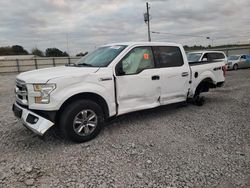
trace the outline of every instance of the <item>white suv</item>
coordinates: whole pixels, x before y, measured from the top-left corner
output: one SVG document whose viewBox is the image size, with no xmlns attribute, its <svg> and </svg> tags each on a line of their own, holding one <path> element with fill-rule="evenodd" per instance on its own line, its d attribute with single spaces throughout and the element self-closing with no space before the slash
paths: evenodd
<svg viewBox="0 0 250 188">
<path fill-rule="evenodd" d="M 224 61 L 226 65 L 227 61 L 227 57 L 224 52 L 220 51 L 194 51 L 196 52 L 191 52 L 187 53 L 187 57 L 189 62 L 203 62 L 220 61 Z"/>
</svg>

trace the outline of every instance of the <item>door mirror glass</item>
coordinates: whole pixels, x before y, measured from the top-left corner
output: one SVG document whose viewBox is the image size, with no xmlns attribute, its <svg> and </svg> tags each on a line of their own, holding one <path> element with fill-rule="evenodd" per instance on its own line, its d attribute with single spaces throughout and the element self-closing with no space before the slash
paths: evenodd
<svg viewBox="0 0 250 188">
<path fill-rule="evenodd" d="M 208 59 L 206 57 L 201 60 L 203 61 L 208 61 Z"/>
</svg>

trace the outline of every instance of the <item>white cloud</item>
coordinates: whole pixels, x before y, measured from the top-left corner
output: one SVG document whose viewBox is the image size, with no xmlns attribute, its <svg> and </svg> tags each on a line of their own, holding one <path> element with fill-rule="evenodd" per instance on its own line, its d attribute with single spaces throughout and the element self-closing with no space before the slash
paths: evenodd
<svg viewBox="0 0 250 188">
<path fill-rule="evenodd" d="M 73 54 L 80 51 L 86 51 L 96 46 L 106 43 L 124 41 L 140 41 L 147 40 L 147 30 L 146 25 L 143 20 L 143 14 L 145 11 L 145 0 L 61 0 L 18 0 L 0 1 L 0 9 L 1 13 L 0 22 L 1 26 L 0 31 L 0 46 L 7 45 L 19 44 L 30 50 L 31 48 L 36 46 L 44 50 L 45 48 L 55 46 L 66 51 L 66 37 L 68 32 L 70 51 Z M 249 41 L 250 21 L 248 14 L 250 7 L 250 0 L 231 0 L 225 1 L 209 0 L 205 1 L 195 0 L 153 0 L 150 1 L 151 25 L 151 29 L 155 31 L 166 32 L 170 33 L 209 36 L 214 39 L 214 44 L 219 44 L 242 41 Z M 170 35 L 160 35 L 152 34 L 152 39 L 159 41 L 171 41 L 186 44 L 208 44 L 209 41 L 204 38 Z"/>
</svg>

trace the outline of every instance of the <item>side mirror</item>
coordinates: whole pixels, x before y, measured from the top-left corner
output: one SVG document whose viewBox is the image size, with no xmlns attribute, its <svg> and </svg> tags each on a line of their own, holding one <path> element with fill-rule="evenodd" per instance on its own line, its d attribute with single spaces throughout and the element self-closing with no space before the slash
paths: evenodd
<svg viewBox="0 0 250 188">
<path fill-rule="evenodd" d="M 203 58 L 202 61 L 208 61 L 208 59 L 207 58 Z"/>
<path fill-rule="evenodd" d="M 119 76 L 125 75 L 125 73 L 122 67 L 123 66 L 120 66 L 116 67 L 116 75 Z"/>
</svg>

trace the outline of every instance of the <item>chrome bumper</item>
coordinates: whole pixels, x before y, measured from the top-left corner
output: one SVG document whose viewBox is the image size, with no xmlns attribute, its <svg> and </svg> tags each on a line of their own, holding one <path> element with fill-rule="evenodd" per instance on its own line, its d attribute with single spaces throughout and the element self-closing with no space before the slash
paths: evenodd
<svg viewBox="0 0 250 188">
<path fill-rule="evenodd" d="M 25 127 L 26 127 L 35 133 L 41 136 L 51 127 L 55 124 L 54 123 L 43 117 L 42 117 L 35 113 L 29 110 L 22 107 L 16 103 L 14 103 L 12 108 L 14 115 L 22 121 Z"/>
</svg>

